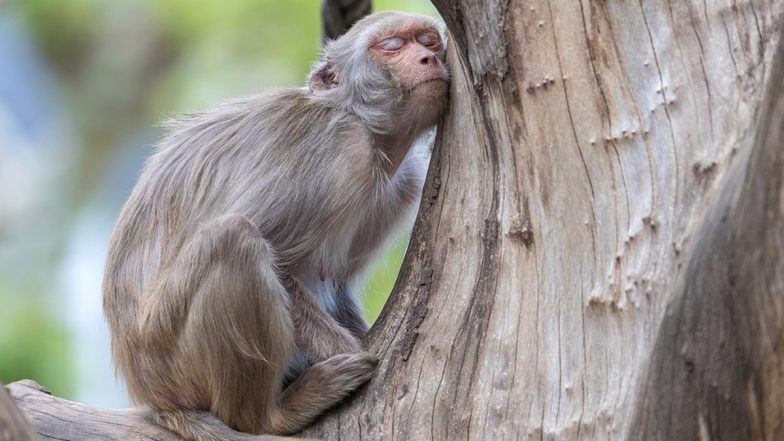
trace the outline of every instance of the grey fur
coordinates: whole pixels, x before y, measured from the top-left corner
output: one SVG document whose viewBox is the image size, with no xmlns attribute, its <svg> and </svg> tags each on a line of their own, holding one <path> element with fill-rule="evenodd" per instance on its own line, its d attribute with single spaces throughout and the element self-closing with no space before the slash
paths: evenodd
<svg viewBox="0 0 784 441">
<path fill-rule="evenodd" d="M 371 39 L 407 24 L 440 29 L 431 19 L 399 13 L 382 13 L 364 18 L 343 38 L 330 43 L 317 70 L 329 69 L 341 82 L 327 90 L 293 89 L 242 99 L 171 122 L 172 132 L 148 161 L 120 216 L 112 237 L 104 281 L 104 308 L 111 328 L 114 358 L 135 403 L 149 407 L 155 420 L 187 438 L 202 440 L 225 438 L 230 431 L 216 420 L 248 433 L 292 433 L 301 428 L 371 377 L 375 361 L 358 343 L 368 328 L 353 293 L 367 268 L 397 228 L 413 218 L 427 165 L 427 152 L 410 146 L 434 124 L 443 106 L 445 87 L 441 83 L 413 93 L 399 80 L 410 73 L 397 72 L 367 55 Z M 405 155 L 398 165 L 394 159 L 401 151 Z M 416 93 L 431 94 L 427 101 Z"/>
</svg>

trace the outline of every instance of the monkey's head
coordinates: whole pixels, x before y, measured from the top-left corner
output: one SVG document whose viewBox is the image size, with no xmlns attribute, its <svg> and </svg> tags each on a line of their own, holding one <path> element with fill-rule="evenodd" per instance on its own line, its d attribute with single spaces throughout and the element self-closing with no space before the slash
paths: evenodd
<svg viewBox="0 0 784 441">
<path fill-rule="evenodd" d="M 394 12 L 384 12 L 371 15 L 359 21 L 343 36 L 327 44 L 321 61 L 312 72 L 309 79 L 309 89 L 318 97 L 354 113 L 364 120 L 372 130 L 381 133 L 389 133 L 401 130 L 419 131 L 435 124 L 445 104 L 448 89 L 449 75 L 444 62 L 445 45 L 446 41 L 442 25 L 430 17 Z"/>
</svg>

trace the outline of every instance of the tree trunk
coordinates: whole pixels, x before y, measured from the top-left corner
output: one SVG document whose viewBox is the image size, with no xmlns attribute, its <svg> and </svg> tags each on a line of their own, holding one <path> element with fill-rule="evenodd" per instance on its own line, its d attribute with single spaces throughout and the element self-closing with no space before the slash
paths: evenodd
<svg viewBox="0 0 784 441">
<path fill-rule="evenodd" d="M 600 1 L 439 1 L 435 2 L 453 34 L 451 107 L 440 132 L 418 222 L 396 290 L 370 335 L 368 344 L 383 362 L 374 380 L 346 406 L 333 412 L 306 434 L 329 439 L 459 440 L 463 439 L 592 440 L 784 440 L 784 186 L 782 182 L 784 121 L 783 51 L 777 48 L 784 4 L 781 0 L 724 2 Z"/>
<path fill-rule="evenodd" d="M 352 398 L 304 433 L 329 440 L 507 440 L 784 440 L 784 106 L 784 47 L 779 44 L 784 0 L 641 2 L 439 0 L 435 2 L 452 32 L 449 59 L 453 76 L 451 106 L 440 129 L 418 221 L 396 289 L 369 336 L 368 345 L 381 361 L 376 377 Z M 31 418 L 40 434 L 49 424 Z M 23 407 L 28 416 L 37 411 L 35 403 Z"/>
</svg>

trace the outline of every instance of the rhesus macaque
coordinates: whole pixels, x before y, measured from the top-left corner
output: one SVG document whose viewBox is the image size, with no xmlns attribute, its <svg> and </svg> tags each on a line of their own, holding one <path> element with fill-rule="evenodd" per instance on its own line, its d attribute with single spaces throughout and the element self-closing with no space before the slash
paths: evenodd
<svg viewBox="0 0 784 441">
<path fill-rule="evenodd" d="M 352 291 L 395 227 L 414 214 L 426 170 L 426 156 L 411 148 L 414 141 L 436 123 L 445 104 L 449 77 L 444 64 L 444 36 L 440 24 L 427 17 L 385 11 L 362 19 L 345 36 L 327 44 L 322 60 L 309 75 L 309 88 L 285 90 L 239 100 L 179 120 L 148 162 L 120 215 L 111 240 L 104 282 L 104 308 L 112 333 L 113 356 L 119 371 L 124 375 L 132 401 L 149 409 L 151 417 L 158 423 L 190 440 L 265 439 L 244 434 L 285 434 L 296 433 L 371 377 L 377 361 L 359 343 L 368 328 Z"/>
</svg>

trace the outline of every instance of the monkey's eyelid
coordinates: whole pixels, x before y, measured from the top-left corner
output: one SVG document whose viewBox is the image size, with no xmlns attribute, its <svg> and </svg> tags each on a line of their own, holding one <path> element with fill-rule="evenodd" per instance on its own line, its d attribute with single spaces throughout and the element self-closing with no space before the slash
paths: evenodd
<svg viewBox="0 0 784 441">
<path fill-rule="evenodd" d="M 418 42 L 426 46 L 435 46 L 440 45 L 440 38 L 433 34 L 425 33 L 417 36 L 416 39 Z"/>
<path fill-rule="evenodd" d="M 389 51 L 394 51 L 398 50 L 404 46 L 405 42 L 402 38 L 396 37 L 392 37 L 381 41 L 378 45 L 381 49 Z"/>
</svg>

